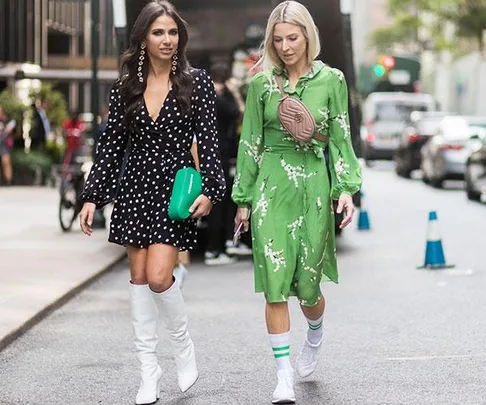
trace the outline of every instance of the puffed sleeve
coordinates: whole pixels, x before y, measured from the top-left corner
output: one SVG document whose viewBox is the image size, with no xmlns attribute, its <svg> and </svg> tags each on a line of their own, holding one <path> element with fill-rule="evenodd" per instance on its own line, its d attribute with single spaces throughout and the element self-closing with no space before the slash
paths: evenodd
<svg viewBox="0 0 486 405">
<path fill-rule="evenodd" d="M 203 181 L 203 194 L 209 198 L 214 204 L 222 200 L 226 191 L 226 185 L 224 173 L 222 167 L 221 159 L 218 142 L 217 131 L 216 114 L 215 110 L 216 96 L 212 80 L 204 69 L 200 69 L 194 76 L 193 108 L 194 130 L 194 134 L 197 140 L 200 170 Z"/>
<path fill-rule="evenodd" d="M 246 99 L 241 135 L 238 150 L 235 179 L 232 191 L 232 200 L 240 207 L 249 207 L 252 203 L 255 185 L 262 159 L 263 147 L 263 113 L 264 109 L 263 98 L 263 73 L 259 73 L 253 77 L 249 87 Z"/>
<path fill-rule="evenodd" d="M 352 195 L 359 191 L 362 182 L 361 175 L 361 169 L 353 148 L 351 140 L 351 135 L 348 112 L 348 96 L 347 85 L 343 73 L 336 69 L 332 69 L 331 85 L 332 90 L 329 101 L 329 108 L 330 112 L 329 121 L 329 136 L 330 134 L 329 146 L 331 181 L 331 198 L 337 200 L 341 194 L 347 194 Z"/>
<path fill-rule="evenodd" d="M 123 106 L 119 91 L 120 83 L 119 79 L 111 89 L 109 104 L 109 114 L 106 127 L 98 142 L 97 149 L 96 160 L 91 169 L 82 194 L 81 199 L 86 202 L 91 202 L 96 204 L 98 209 L 113 201 L 116 195 L 120 175 L 128 139 L 128 134 L 125 127 L 122 122 L 124 113 Z"/>
</svg>

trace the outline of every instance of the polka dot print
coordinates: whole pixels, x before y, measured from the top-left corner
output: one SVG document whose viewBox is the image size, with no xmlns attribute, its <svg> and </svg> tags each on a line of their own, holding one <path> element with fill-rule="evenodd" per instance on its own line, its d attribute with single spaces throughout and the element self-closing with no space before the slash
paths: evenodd
<svg viewBox="0 0 486 405">
<path fill-rule="evenodd" d="M 205 70 L 191 69 L 194 80 L 191 101 L 191 113 L 182 114 L 171 89 L 155 121 L 150 116 L 143 100 L 139 103 L 139 107 L 129 130 L 122 124 L 124 110 L 119 90 L 120 82 L 116 82 L 111 91 L 108 123 L 98 145 L 98 157 L 90 172 L 81 198 L 85 201 L 93 202 L 99 208 L 114 200 L 114 205 L 111 217 L 109 241 L 114 243 L 145 248 L 152 244 L 160 243 L 173 245 L 182 250 L 194 249 L 197 243 L 196 236 L 195 220 L 173 221 L 168 217 L 168 207 L 175 175 L 178 170 L 185 167 L 194 167 L 194 162 L 190 150 L 193 139 L 197 140 L 201 172 L 203 179 L 203 193 L 214 203 L 220 202 L 226 191 L 225 183 L 217 140 L 215 110 L 215 94 L 212 80 Z M 130 146 L 126 162 L 123 164 L 129 138 Z"/>
</svg>

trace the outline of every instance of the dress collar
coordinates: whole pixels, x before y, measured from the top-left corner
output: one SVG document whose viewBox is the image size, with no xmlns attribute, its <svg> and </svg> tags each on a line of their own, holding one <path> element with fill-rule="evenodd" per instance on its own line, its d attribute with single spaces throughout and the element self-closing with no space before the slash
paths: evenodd
<svg viewBox="0 0 486 405">
<path fill-rule="evenodd" d="M 311 70 L 302 76 L 301 77 L 300 79 L 311 79 L 317 75 L 322 69 L 325 65 L 321 60 L 316 60 L 314 61 L 313 61 Z M 281 75 L 285 78 L 288 79 L 288 75 L 287 71 L 284 67 L 280 67 L 274 66 L 271 72 L 275 75 Z"/>
</svg>

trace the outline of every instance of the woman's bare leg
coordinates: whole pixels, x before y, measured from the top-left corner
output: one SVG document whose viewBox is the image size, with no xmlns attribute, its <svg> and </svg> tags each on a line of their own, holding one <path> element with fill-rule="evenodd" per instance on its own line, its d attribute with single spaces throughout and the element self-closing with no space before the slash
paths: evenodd
<svg viewBox="0 0 486 405">
<path fill-rule="evenodd" d="M 148 249 L 139 248 L 132 246 L 127 246 L 126 248 L 128 256 L 130 270 L 131 282 L 132 284 L 139 285 L 147 284 L 146 269 L 147 257 Z"/>
<path fill-rule="evenodd" d="M 324 314 L 325 308 L 325 300 L 323 296 L 322 296 L 318 303 L 314 306 L 312 307 L 308 307 L 301 305 L 301 309 L 304 315 L 307 319 L 316 320 L 320 318 Z"/>
<path fill-rule="evenodd" d="M 12 180 L 12 172 L 11 159 L 9 153 L 5 154 L 1 157 L 2 166 L 2 170 L 6 185 L 10 185 Z"/>
<path fill-rule="evenodd" d="M 158 293 L 168 290 L 173 285 L 173 271 L 178 259 L 178 249 L 174 246 L 162 244 L 149 245 L 146 266 L 146 273 L 147 281 L 151 290 Z"/>
<path fill-rule="evenodd" d="M 279 303 L 267 303 L 265 310 L 265 315 L 268 333 L 273 334 L 279 334 L 289 332 L 290 328 L 290 320 L 288 306 L 288 302 L 283 302 Z"/>
</svg>

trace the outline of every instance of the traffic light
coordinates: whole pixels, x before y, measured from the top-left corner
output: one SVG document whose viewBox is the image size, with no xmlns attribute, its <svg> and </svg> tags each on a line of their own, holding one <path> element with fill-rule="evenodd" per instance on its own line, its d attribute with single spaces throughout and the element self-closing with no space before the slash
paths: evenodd
<svg viewBox="0 0 486 405">
<path fill-rule="evenodd" d="M 387 55 L 383 55 L 378 58 L 378 63 L 374 65 L 373 70 L 375 76 L 380 78 L 386 75 L 389 71 L 395 67 L 395 59 L 393 56 Z"/>
<path fill-rule="evenodd" d="M 379 77 L 383 77 L 385 75 L 386 71 L 385 67 L 384 66 L 380 64 L 376 64 L 373 68 L 373 73 L 374 71 L 375 76 Z"/>
</svg>

